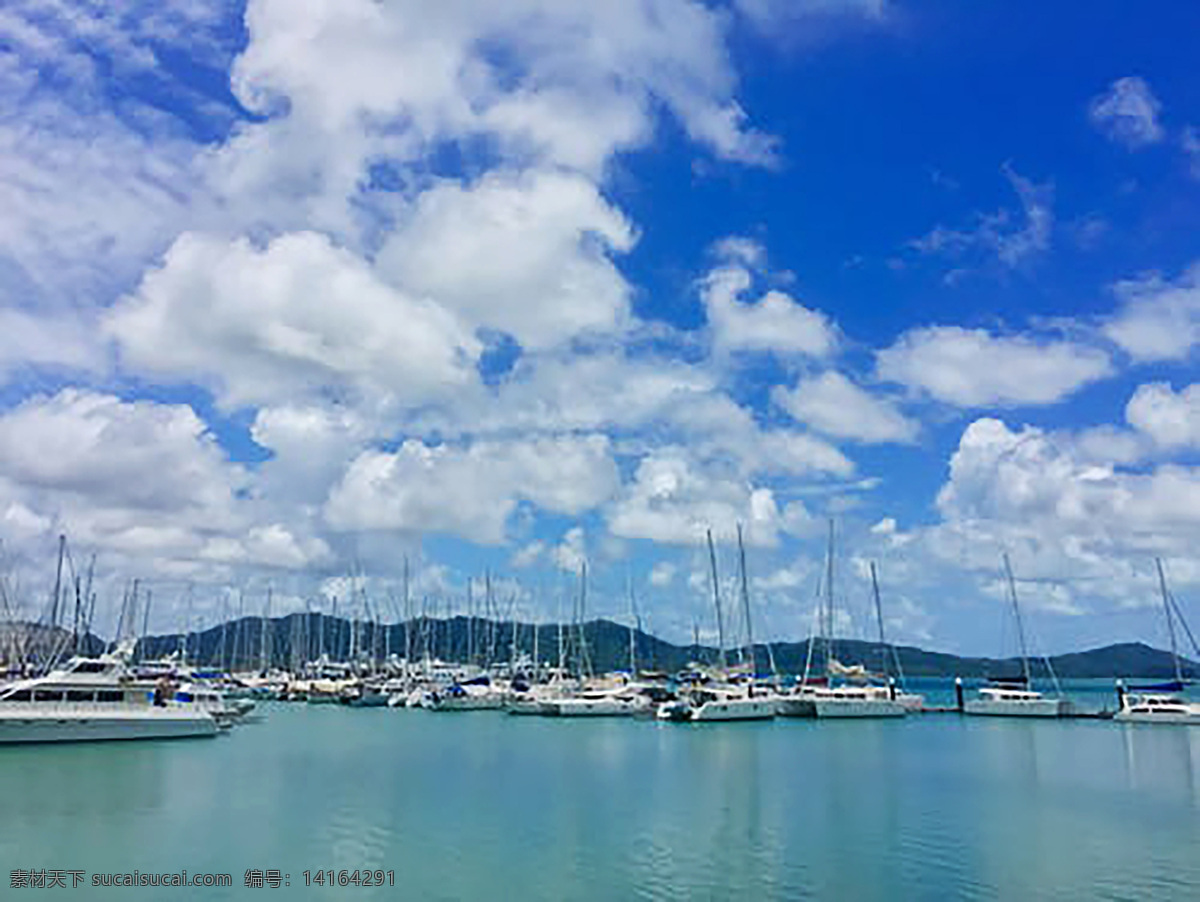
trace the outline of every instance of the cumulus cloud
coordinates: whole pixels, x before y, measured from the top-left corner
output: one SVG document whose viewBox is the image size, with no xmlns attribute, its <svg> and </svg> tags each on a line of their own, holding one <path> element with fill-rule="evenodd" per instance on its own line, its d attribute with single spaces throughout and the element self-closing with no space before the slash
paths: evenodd
<svg viewBox="0 0 1200 902">
<path fill-rule="evenodd" d="M 1085 385 L 1111 374 L 1110 360 L 1102 351 L 1072 342 L 1021 336 L 998 336 L 981 329 L 939 326 L 911 330 L 900 337 L 894 345 L 877 353 L 878 376 L 926 393 L 935 399 L 962 407 L 1041 405 L 1057 403 Z"/>
<path fill-rule="evenodd" d="M 1118 310 L 1103 326 L 1104 334 L 1138 362 L 1181 360 L 1187 358 L 1200 340 L 1200 262 L 1195 262 L 1173 281 L 1165 279 L 1158 273 L 1149 273 L 1138 278 L 1117 282 L 1113 289 L 1120 305 Z"/>
<path fill-rule="evenodd" d="M 890 401 L 867 392 L 842 374 L 831 370 L 813 378 L 803 379 L 790 389 L 778 387 L 772 393 L 773 400 L 794 418 L 826 434 L 867 443 L 910 442 L 916 438 L 919 428 L 916 422 L 904 416 Z"/>
<path fill-rule="evenodd" d="M 832 354 L 837 345 L 837 330 L 825 314 L 803 306 L 781 291 L 771 290 L 747 304 L 744 296 L 752 286 L 751 272 L 744 266 L 732 263 L 719 266 L 705 277 L 701 291 L 715 347 L 724 351 L 759 351 L 822 357 Z"/>
<path fill-rule="evenodd" d="M 273 522 L 255 504 L 251 474 L 227 459 L 204 423 L 189 406 L 123 400 L 111 395 L 66 388 L 54 396 L 33 396 L 0 418 L 0 508 L 17 526 L 67 531 L 79 543 L 129 560 L 152 556 L 155 568 L 204 570 L 204 564 L 240 564 L 290 568 L 308 567 L 328 559 L 329 547 L 302 529 Z"/>
<path fill-rule="evenodd" d="M 1120 143 L 1132 150 L 1159 142 L 1164 138 L 1164 131 L 1158 120 L 1162 106 L 1144 79 L 1134 76 L 1116 79 L 1104 93 L 1094 99 L 1089 106 L 1089 116 L 1093 124 L 1113 141 Z"/>
<path fill-rule="evenodd" d="M 605 435 L 567 436 L 485 441 L 459 446 L 431 446 L 416 440 L 405 441 L 396 452 L 369 450 L 358 456 L 332 491 L 325 507 L 325 518 L 332 528 L 343 531 L 398 530 L 421 533 L 447 533 L 491 545 L 505 541 L 507 522 L 522 500 L 554 513 L 577 515 L 606 501 L 615 491 L 620 478 Z"/>
<path fill-rule="evenodd" d="M 125 365 L 150 376 L 210 385 L 224 404 L 231 406 L 284 402 L 331 393 L 385 393 L 413 405 L 473 383 L 481 344 L 451 312 L 425 299 L 408 296 L 382 283 L 363 261 L 314 232 L 284 235 L 260 250 L 245 238 L 230 242 L 213 236 L 185 233 L 169 250 L 161 267 L 146 274 L 136 293 L 122 300 L 107 317 L 107 330 L 117 339 Z"/>
<path fill-rule="evenodd" d="M 633 479 L 609 507 L 606 514 L 610 531 L 618 537 L 649 540 L 665 544 L 688 545 L 701 541 L 709 528 L 722 541 L 732 541 L 738 523 L 745 524 L 747 543 L 774 546 L 781 532 L 802 532 L 808 530 L 811 518 L 799 501 L 781 506 L 770 488 L 747 483 L 712 470 L 694 461 L 683 448 L 666 447 L 649 454 L 640 461 Z"/>
<path fill-rule="evenodd" d="M 492 174 L 470 187 L 447 181 L 421 194 L 410 217 L 388 238 L 377 259 L 380 272 L 410 293 L 434 299 L 470 323 L 511 334 L 524 346 L 536 349 L 548 347 L 588 332 L 614 332 L 627 323 L 629 286 L 607 256 L 610 250 L 625 251 L 631 247 L 634 233 L 625 218 L 602 198 L 595 183 L 580 176 L 551 171 L 533 171 L 518 175 Z"/>
<path fill-rule="evenodd" d="M 1169 384 L 1160 382 L 1140 385 L 1127 404 L 1125 414 L 1129 424 L 1151 439 L 1158 447 L 1165 449 L 1200 448 L 1200 384 L 1193 384 L 1176 393 Z"/>
</svg>

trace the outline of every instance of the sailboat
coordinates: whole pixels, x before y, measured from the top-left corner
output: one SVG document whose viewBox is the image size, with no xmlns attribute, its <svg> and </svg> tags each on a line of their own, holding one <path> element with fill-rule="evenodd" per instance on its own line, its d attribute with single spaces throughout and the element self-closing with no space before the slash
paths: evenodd
<svg viewBox="0 0 1200 902">
<path fill-rule="evenodd" d="M 894 645 L 890 644 L 886 639 L 878 581 L 875 563 L 872 561 L 869 566 L 872 583 L 873 594 L 880 646 L 884 657 L 884 672 L 888 671 L 887 658 L 889 652 L 896 671 L 894 678 L 888 673 L 888 685 L 892 688 L 893 698 L 912 713 L 924 710 L 925 699 L 922 695 L 907 691 L 903 670 L 898 653 Z"/>
<path fill-rule="evenodd" d="M 678 700 L 660 706 L 657 715 L 660 720 L 702 722 L 774 719 L 778 712 L 778 702 L 774 693 L 754 690 L 755 671 L 754 652 L 748 595 L 743 595 L 746 630 L 750 647 L 750 670 L 746 682 L 732 682 L 726 663 L 724 641 L 724 627 L 714 545 L 710 528 L 707 535 L 714 603 L 717 621 L 720 664 L 720 671 L 704 685 L 695 687 Z M 744 574 L 744 549 L 741 524 L 737 525 L 739 548 Z"/>
<path fill-rule="evenodd" d="M 1023 623 L 1010 561 L 1006 552 L 1003 558 L 1016 624 L 1021 656 L 1022 672 L 1020 676 L 990 678 L 989 685 L 979 688 L 976 698 L 964 699 L 961 678 L 956 679 L 956 695 L 959 707 L 963 714 L 984 716 L 1061 717 L 1069 713 L 1070 704 L 1064 699 L 1048 697 L 1033 688 Z"/>
<path fill-rule="evenodd" d="M 819 718 L 864 718 L 903 717 L 911 708 L 898 698 L 894 683 L 879 684 L 880 677 L 869 672 L 863 664 L 845 665 L 834 657 L 833 639 L 834 607 L 834 525 L 832 519 L 829 524 L 829 539 L 826 563 L 823 636 L 825 648 L 826 674 L 824 678 L 810 680 L 807 667 L 800 686 L 794 696 L 780 701 L 781 712 L 793 716 L 815 716 Z"/>
<path fill-rule="evenodd" d="M 1161 559 L 1155 558 L 1174 665 L 1174 682 L 1126 689 L 1123 683 L 1117 683 L 1119 709 L 1113 719 L 1124 722 L 1187 725 L 1200 725 L 1200 703 L 1187 700 L 1182 694 L 1187 684 L 1183 677 L 1181 661 L 1178 651 L 1172 610 L 1173 601 L 1168 591 Z M 1184 629 L 1192 636 L 1180 612 L 1176 608 L 1175 613 Z"/>
</svg>

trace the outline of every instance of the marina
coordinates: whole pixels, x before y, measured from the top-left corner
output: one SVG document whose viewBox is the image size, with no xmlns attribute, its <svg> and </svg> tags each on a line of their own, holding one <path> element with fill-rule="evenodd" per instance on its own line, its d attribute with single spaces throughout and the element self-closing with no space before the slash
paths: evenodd
<svg viewBox="0 0 1200 902">
<path fill-rule="evenodd" d="M 305 869 L 394 869 L 395 889 L 355 887 L 353 898 L 473 899 L 504 895 L 529 899 L 729 897 L 749 893 L 758 898 L 1115 898 L 1192 899 L 1200 889 L 1200 731 L 1080 720 L 1048 721 L 927 716 L 824 723 L 814 720 L 678 725 L 633 718 L 517 718 L 494 711 L 451 716 L 430 712 L 266 702 L 266 719 L 208 741 L 0 747 L 0 788 L 9 816 L 0 821 L 0 857 L 14 867 L 233 872 L 235 889 L 195 888 L 178 898 L 240 898 L 247 868 L 276 868 L 291 875 L 293 894 Z M 1082 708 L 1096 708 L 1112 687 L 1069 687 Z M 937 704 L 952 696 L 948 681 L 919 683 Z M 343 898 L 350 890 L 314 886 L 302 891 L 314 898 Z M 91 889 L 102 898 L 120 898 L 121 890 Z"/>
</svg>

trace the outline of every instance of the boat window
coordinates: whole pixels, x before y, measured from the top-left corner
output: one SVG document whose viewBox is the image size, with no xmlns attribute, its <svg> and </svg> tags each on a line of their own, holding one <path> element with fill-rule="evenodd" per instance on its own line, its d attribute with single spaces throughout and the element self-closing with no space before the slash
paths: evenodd
<svg viewBox="0 0 1200 902">
<path fill-rule="evenodd" d="M 35 690 L 34 700 L 40 702 L 57 702 L 62 700 L 65 693 L 60 690 Z"/>
<path fill-rule="evenodd" d="M 27 689 L 15 691 L 3 698 L 3 701 L 20 702 L 27 702 L 31 701 L 31 691 Z"/>
<path fill-rule="evenodd" d="M 70 702 L 91 702 L 95 696 L 93 690 L 68 690 L 66 694 L 66 700 Z"/>
<path fill-rule="evenodd" d="M 102 702 L 120 702 L 124 700 L 124 693 L 119 690 L 101 690 L 97 692 L 97 701 Z"/>
</svg>

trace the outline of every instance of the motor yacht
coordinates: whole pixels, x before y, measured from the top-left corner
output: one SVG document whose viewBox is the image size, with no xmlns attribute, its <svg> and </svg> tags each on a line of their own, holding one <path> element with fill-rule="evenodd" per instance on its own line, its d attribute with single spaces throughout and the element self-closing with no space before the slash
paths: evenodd
<svg viewBox="0 0 1200 902">
<path fill-rule="evenodd" d="M 0 689 L 0 743 L 146 739 L 212 736 L 218 732 L 218 720 L 207 706 L 174 699 L 174 687 L 165 681 L 138 680 L 121 656 L 115 654 L 92 658 L 76 657 L 44 676 L 16 681 Z"/>
</svg>

